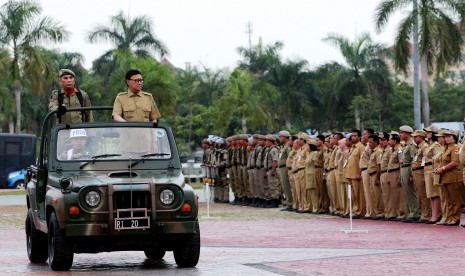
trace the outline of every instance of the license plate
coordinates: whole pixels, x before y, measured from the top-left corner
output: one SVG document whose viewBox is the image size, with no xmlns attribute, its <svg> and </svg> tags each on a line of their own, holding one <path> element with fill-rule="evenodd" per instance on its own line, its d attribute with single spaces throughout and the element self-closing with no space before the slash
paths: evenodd
<svg viewBox="0 0 465 276">
<path fill-rule="evenodd" d="M 114 220 L 114 224 L 115 230 L 143 229 L 150 228 L 150 218 L 147 213 L 147 209 L 121 209 L 117 211 L 117 216 Z"/>
<path fill-rule="evenodd" d="M 149 219 L 147 218 L 121 218 L 119 219 L 115 219 L 115 228 L 116 230 L 137 229 L 143 229 L 150 228 Z"/>
</svg>

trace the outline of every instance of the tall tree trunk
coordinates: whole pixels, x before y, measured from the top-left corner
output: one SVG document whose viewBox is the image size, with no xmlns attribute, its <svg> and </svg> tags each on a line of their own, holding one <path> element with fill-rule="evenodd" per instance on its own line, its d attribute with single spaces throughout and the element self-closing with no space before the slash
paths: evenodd
<svg viewBox="0 0 465 276">
<path fill-rule="evenodd" d="M 14 133 L 14 122 L 12 117 L 8 122 L 9 133 Z"/>
<path fill-rule="evenodd" d="M 422 118 L 422 122 L 424 125 L 426 127 L 430 125 L 430 109 L 429 105 L 428 88 L 428 76 L 427 59 L 426 55 L 422 55 L 421 60 L 421 75 L 422 105 L 422 113 L 421 111 Z"/>
<path fill-rule="evenodd" d="M 357 107 L 356 107 L 354 112 L 355 116 L 355 124 L 357 129 L 360 129 L 361 125 L 360 114 L 359 108 Z"/>
<path fill-rule="evenodd" d="M 20 80 L 15 80 L 13 84 L 13 88 L 15 97 L 16 111 L 16 122 L 15 133 L 21 133 L 21 85 L 19 81 Z"/>
<path fill-rule="evenodd" d="M 243 116 L 242 121 L 242 133 L 246 134 L 247 132 L 247 121 Z"/>
<path fill-rule="evenodd" d="M 420 98 L 419 75 L 419 66 L 418 43 L 418 15 L 414 19 L 413 40 L 413 73 L 414 95 L 414 123 L 416 129 L 421 129 L 420 104 Z M 416 13 L 418 11 L 417 0 L 413 0 L 413 9 Z"/>
</svg>

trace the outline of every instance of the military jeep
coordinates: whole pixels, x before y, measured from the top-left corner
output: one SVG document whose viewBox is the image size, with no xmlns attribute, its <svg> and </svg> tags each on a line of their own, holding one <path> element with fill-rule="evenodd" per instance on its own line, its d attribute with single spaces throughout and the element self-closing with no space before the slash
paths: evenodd
<svg viewBox="0 0 465 276">
<path fill-rule="evenodd" d="M 56 271 L 69 270 L 72 266 L 74 253 L 93 253 L 117 251 L 143 251 L 148 259 L 162 259 L 167 251 L 173 251 L 174 258 L 178 267 L 194 267 L 198 263 L 200 252 L 200 234 L 198 218 L 198 199 L 191 187 L 184 183 L 179 156 L 172 131 L 166 124 L 158 123 L 128 122 L 104 122 L 56 124 L 56 110 L 47 114 L 42 127 L 39 154 L 36 165 L 30 166 L 26 175 L 28 212 L 25 224 L 28 257 L 31 263 L 42 263 L 47 261 L 51 269 Z M 95 112 L 108 112 L 112 107 L 88 107 L 84 108 L 68 109 L 68 112 L 88 110 Z"/>
</svg>

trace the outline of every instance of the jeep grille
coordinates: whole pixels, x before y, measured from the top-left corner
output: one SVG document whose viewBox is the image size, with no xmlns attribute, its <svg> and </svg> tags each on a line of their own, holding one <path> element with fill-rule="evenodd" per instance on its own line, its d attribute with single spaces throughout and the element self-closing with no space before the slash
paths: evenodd
<svg viewBox="0 0 465 276">
<path fill-rule="evenodd" d="M 151 199 L 150 192 L 146 191 L 132 191 L 132 207 L 131 204 L 131 191 L 118 191 L 113 194 L 113 210 L 121 209 L 140 208 L 144 208 L 151 209 Z"/>
</svg>

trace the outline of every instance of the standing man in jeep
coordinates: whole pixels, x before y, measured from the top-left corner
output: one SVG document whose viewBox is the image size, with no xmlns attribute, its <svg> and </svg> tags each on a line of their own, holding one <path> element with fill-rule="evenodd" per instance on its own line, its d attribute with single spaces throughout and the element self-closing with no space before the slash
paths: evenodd
<svg viewBox="0 0 465 276">
<path fill-rule="evenodd" d="M 118 94 L 114 102 L 112 117 L 114 121 L 121 122 L 157 122 L 161 115 L 151 93 L 142 91 L 144 81 L 139 70 L 130 69 L 125 76 L 125 82 L 128 89 L 124 92 Z"/>
<path fill-rule="evenodd" d="M 93 122 L 92 111 L 80 112 L 67 112 L 67 108 L 91 107 L 91 102 L 87 93 L 75 87 L 76 79 L 75 81 L 76 75 L 71 69 L 61 69 L 59 72 L 59 81 L 61 89 L 52 91 L 49 101 L 49 111 L 53 111 L 58 109 L 57 116 L 57 122 L 64 124 L 82 122 Z"/>
</svg>

